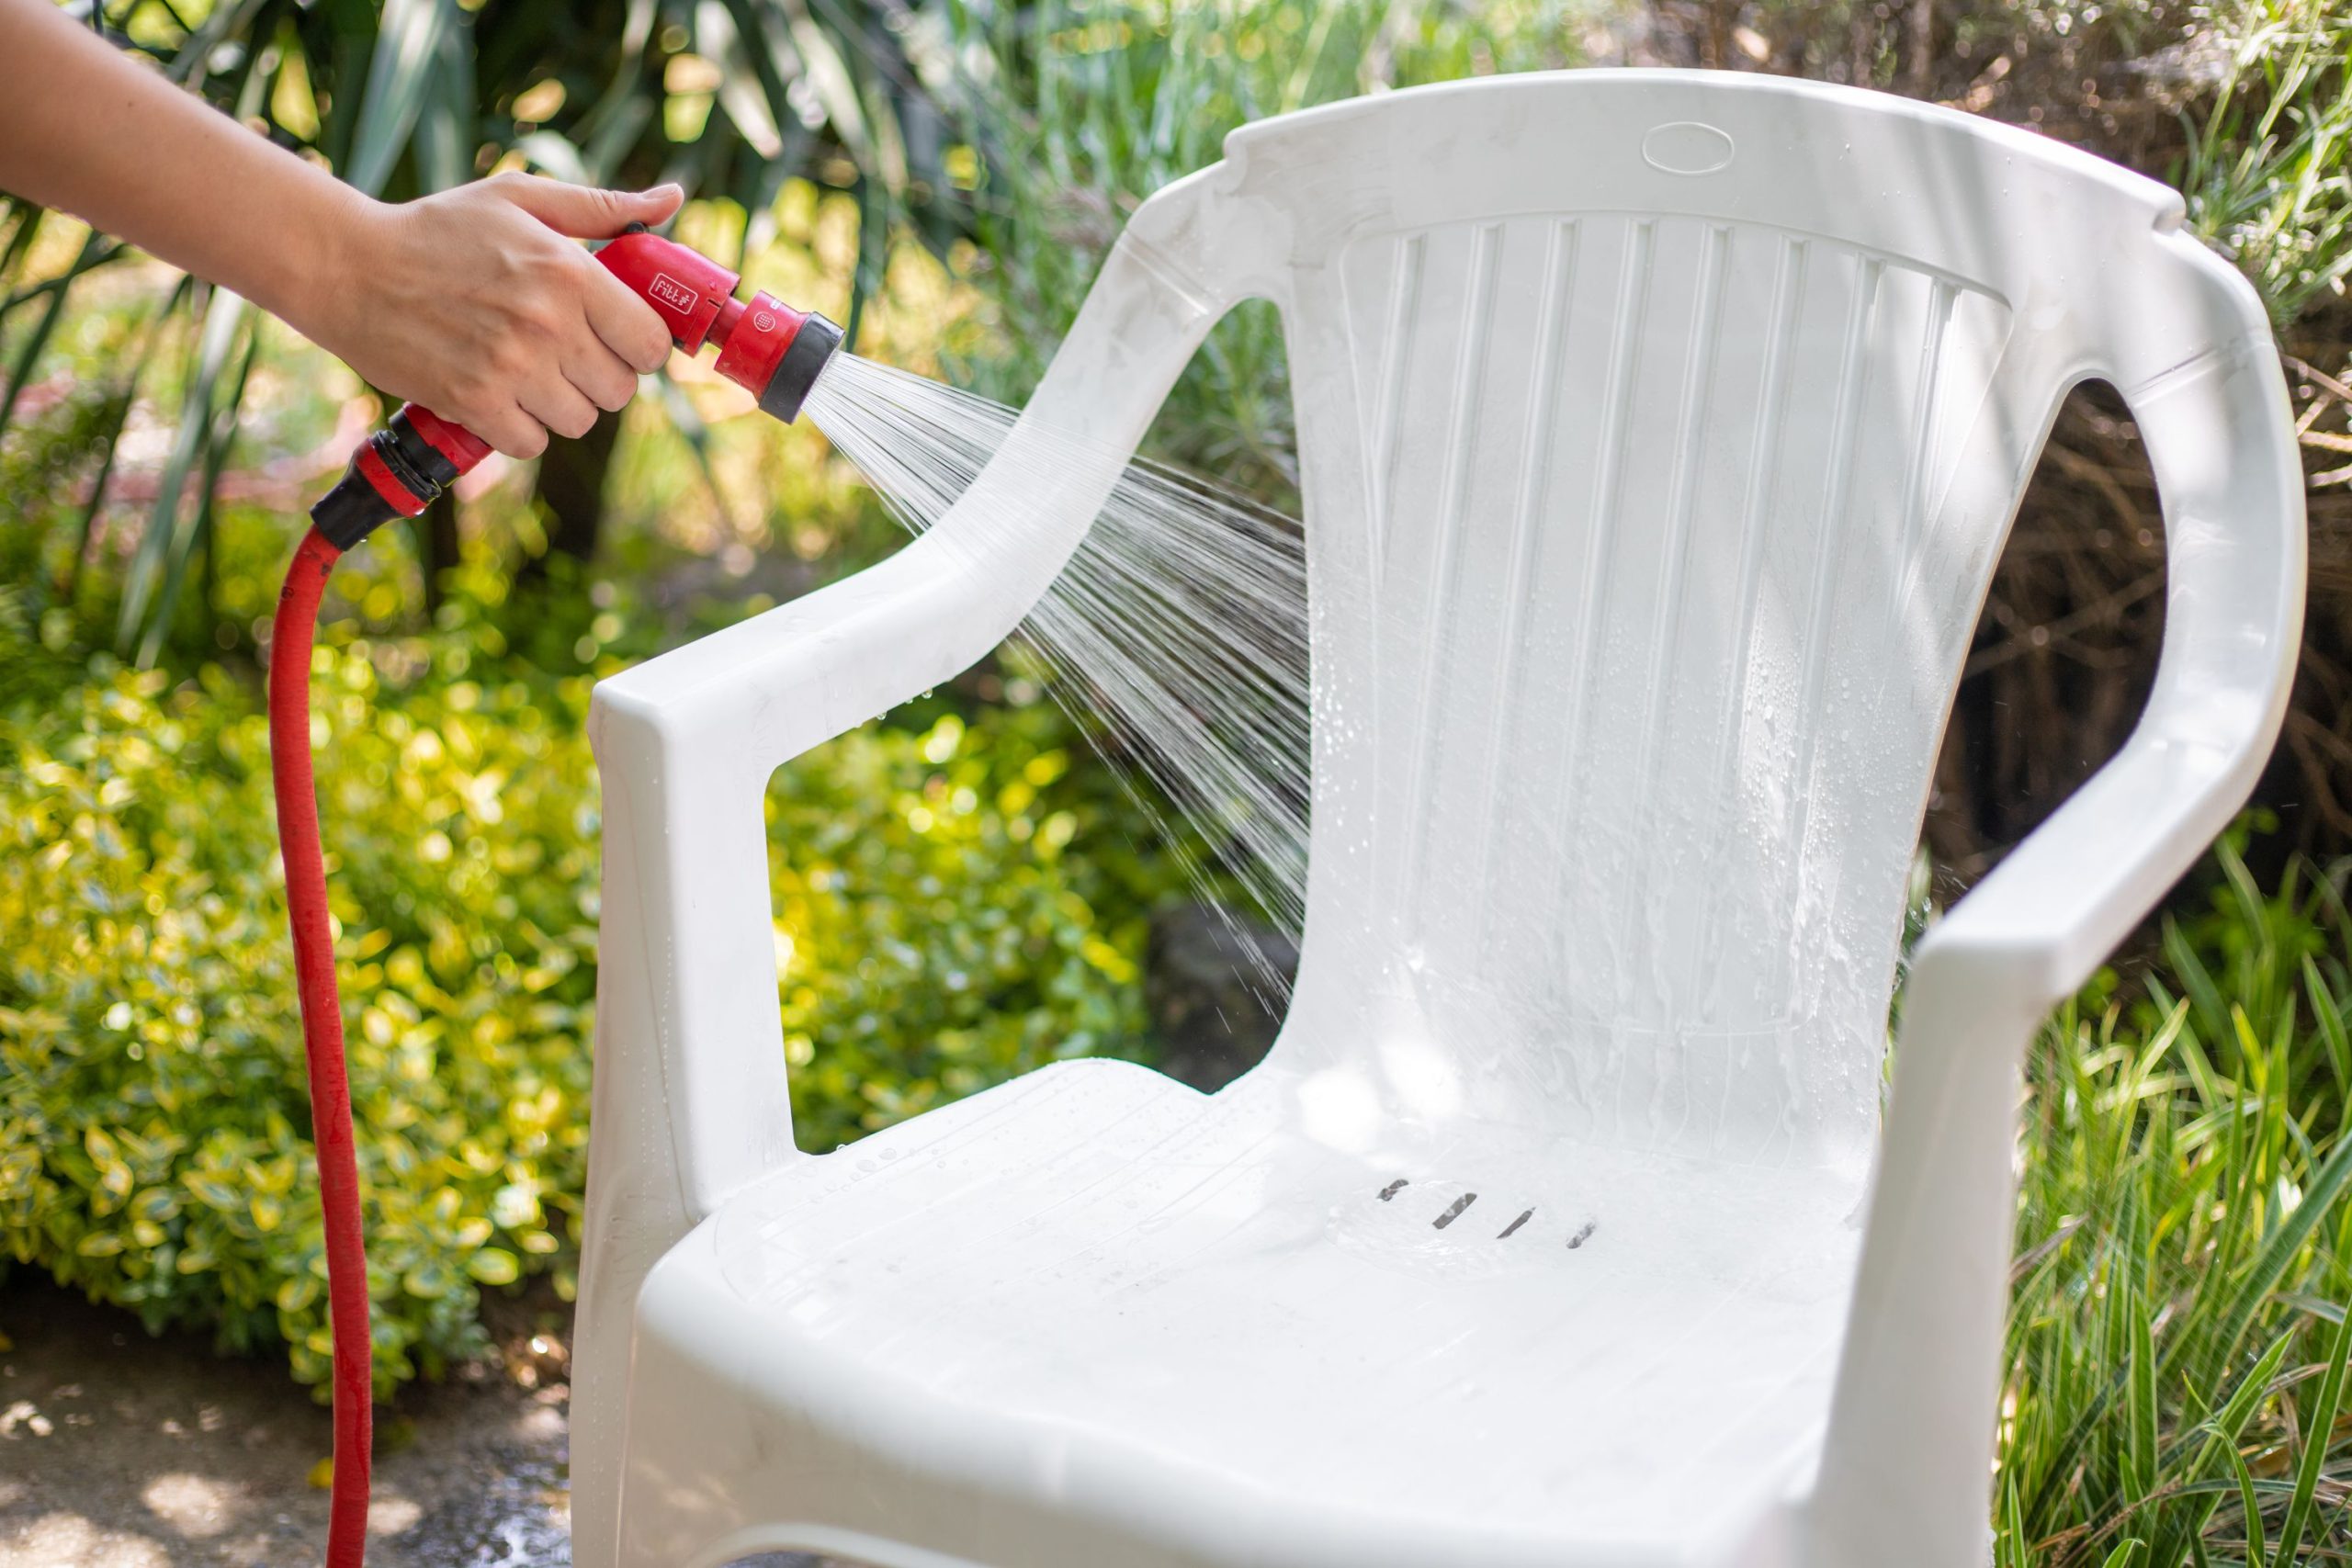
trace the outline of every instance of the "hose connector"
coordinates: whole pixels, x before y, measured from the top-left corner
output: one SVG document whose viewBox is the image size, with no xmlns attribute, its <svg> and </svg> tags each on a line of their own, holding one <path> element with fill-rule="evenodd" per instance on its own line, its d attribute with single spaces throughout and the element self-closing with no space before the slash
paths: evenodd
<svg viewBox="0 0 2352 1568">
<path fill-rule="evenodd" d="M 398 517 L 416 517 L 448 487 L 489 455 L 491 448 L 472 434 L 417 405 L 408 404 L 355 452 L 343 479 L 311 509 L 311 521 L 323 537 L 340 551 L 348 551 L 378 528 Z"/>
</svg>

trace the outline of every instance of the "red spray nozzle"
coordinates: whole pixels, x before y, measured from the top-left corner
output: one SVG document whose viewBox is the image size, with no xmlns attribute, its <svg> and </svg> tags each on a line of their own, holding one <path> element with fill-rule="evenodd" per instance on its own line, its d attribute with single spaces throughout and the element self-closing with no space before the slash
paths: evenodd
<svg viewBox="0 0 2352 1568">
<path fill-rule="evenodd" d="M 635 225 L 597 251 L 597 260 L 660 312 L 676 345 L 691 355 L 708 343 L 718 344 L 717 371 L 753 393 L 763 412 L 790 423 L 842 338 L 842 328 L 818 313 L 797 311 L 761 291 L 746 302 L 733 298 L 741 276 L 685 246 Z M 311 511 L 314 525 L 338 549 L 347 549 L 394 516 L 417 516 L 453 482 L 488 456 L 491 448 L 469 432 L 411 403 L 356 451 L 345 476 Z"/>
<path fill-rule="evenodd" d="M 719 345 L 714 369 L 754 394 L 763 411 L 787 423 L 794 421 L 808 393 L 842 339 L 842 329 L 820 314 L 796 310 L 763 291 L 745 301 L 734 298 L 741 276 L 688 248 L 633 225 L 631 230 L 601 248 L 597 259 L 661 313 L 677 345 L 691 355 L 709 341 Z"/>
</svg>

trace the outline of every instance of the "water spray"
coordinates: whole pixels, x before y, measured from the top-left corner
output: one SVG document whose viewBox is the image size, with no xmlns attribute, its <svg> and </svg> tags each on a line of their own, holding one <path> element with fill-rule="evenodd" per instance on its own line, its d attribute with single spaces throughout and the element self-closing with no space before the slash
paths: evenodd
<svg viewBox="0 0 2352 1568">
<path fill-rule="evenodd" d="M 489 446 L 462 427 L 411 403 L 357 449 L 344 477 L 311 510 L 312 525 L 298 547 L 275 612 L 268 695 L 272 763 L 321 1183 L 334 1354 L 334 1452 L 326 1562 L 329 1568 L 359 1568 L 364 1559 L 371 1463 L 372 1360 L 364 1234 L 342 1024 L 311 761 L 309 682 L 316 615 L 328 577 L 339 558 L 386 522 L 416 515 L 491 453 Z M 753 393 L 763 412 L 790 423 L 841 344 L 842 329 L 820 314 L 794 310 L 763 291 L 739 300 L 740 276 L 690 249 L 635 226 L 597 252 L 597 260 L 660 312 L 677 347 L 691 355 L 713 344 L 718 372 Z"/>
</svg>

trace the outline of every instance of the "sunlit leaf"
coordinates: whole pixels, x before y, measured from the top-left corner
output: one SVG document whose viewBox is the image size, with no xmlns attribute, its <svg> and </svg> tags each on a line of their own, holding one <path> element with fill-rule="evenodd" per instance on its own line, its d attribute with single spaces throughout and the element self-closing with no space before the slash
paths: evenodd
<svg viewBox="0 0 2352 1568">
<path fill-rule="evenodd" d="M 347 165 L 341 173 L 351 185 L 371 195 L 380 191 L 414 130 L 436 69 L 446 67 L 445 41 L 459 26 L 462 14 L 454 0 L 385 0 Z"/>
</svg>

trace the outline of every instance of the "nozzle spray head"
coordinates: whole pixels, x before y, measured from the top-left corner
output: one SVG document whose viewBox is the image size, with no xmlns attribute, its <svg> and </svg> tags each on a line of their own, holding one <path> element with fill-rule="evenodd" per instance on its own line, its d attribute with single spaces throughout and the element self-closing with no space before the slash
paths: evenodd
<svg viewBox="0 0 2352 1568">
<path fill-rule="evenodd" d="M 707 342 L 718 345 L 714 369 L 755 395 L 763 411 L 789 423 L 842 339 L 842 328 L 818 313 L 797 311 L 763 291 L 746 300 L 734 298 L 741 276 L 680 244 L 634 225 L 597 253 L 599 262 L 654 307 L 681 349 L 694 355 Z"/>
</svg>

